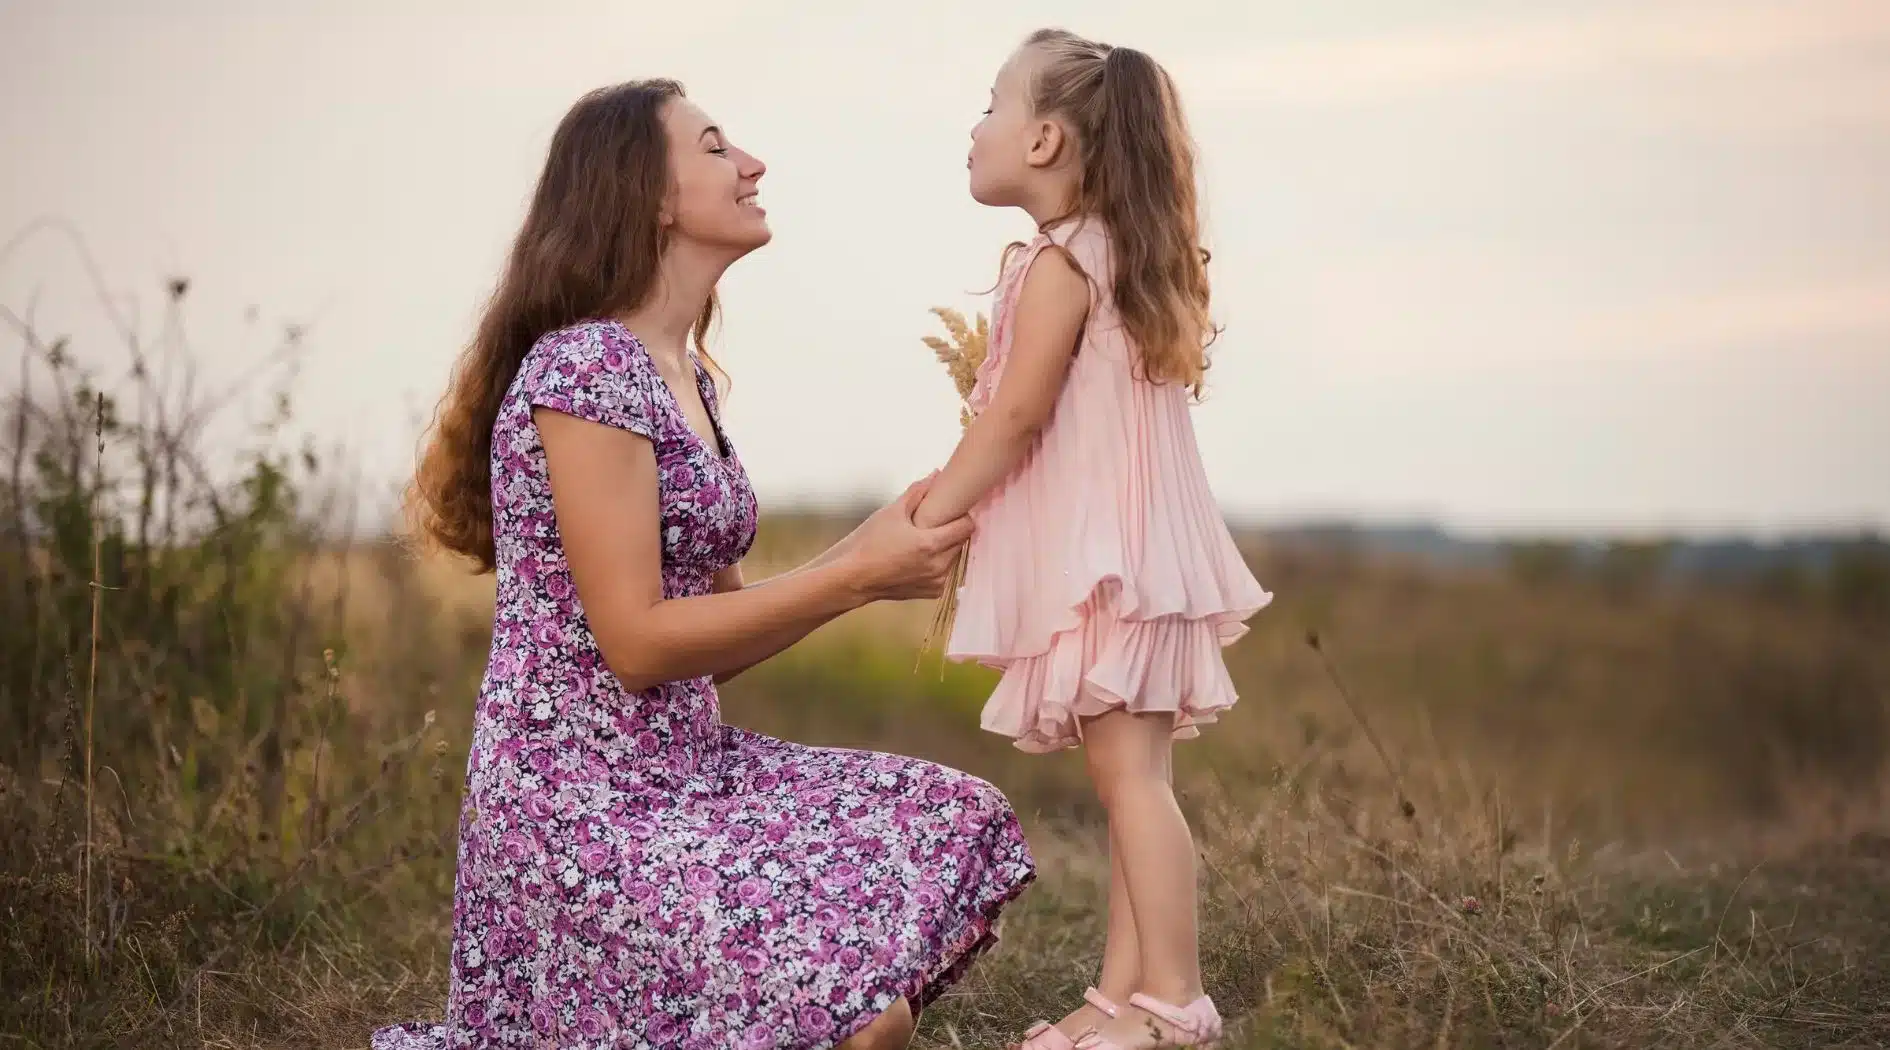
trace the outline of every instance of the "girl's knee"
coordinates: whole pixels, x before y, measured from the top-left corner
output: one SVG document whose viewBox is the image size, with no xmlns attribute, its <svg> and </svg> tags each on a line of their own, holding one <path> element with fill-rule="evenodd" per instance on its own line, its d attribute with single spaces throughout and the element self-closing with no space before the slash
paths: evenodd
<svg viewBox="0 0 1890 1050">
<path fill-rule="evenodd" d="M 1085 758 L 1088 771 L 1099 798 L 1106 808 L 1113 808 L 1116 801 L 1127 793 L 1165 788 L 1168 783 L 1165 764 L 1145 748 L 1124 740 L 1120 746 L 1098 746 L 1094 740 L 1086 743 Z"/>
</svg>

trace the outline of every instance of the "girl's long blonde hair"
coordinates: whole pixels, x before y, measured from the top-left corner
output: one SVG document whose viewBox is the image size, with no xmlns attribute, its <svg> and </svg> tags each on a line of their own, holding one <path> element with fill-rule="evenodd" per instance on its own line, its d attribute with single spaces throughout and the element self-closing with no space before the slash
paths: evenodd
<svg viewBox="0 0 1890 1050">
<path fill-rule="evenodd" d="M 1139 349 L 1142 374 L 1151 381 L 1185 383 L 1199 395 L 1208 365 L 1207 350 L 1220 331 L 1211 318 L 1207 252 L 1201 248 L 1194 147 L 1173 81 L 1161 66 L 1143 52 L 1092 41 L 1058 28 L 1033 32 L 1024 43 L 1048 55 L 1030 90 L 1033 113 L 1063 119 L 1076 138 L 1082 167 L 1075 213 L 1099 218 L 1109 231 L 1114 267 L 1112 297 L 1129 335 Z"/>
</svg>

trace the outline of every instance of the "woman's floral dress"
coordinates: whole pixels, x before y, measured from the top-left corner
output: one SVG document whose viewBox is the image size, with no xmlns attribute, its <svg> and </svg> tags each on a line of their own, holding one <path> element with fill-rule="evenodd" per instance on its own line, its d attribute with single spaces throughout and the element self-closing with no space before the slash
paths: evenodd
<svg viewBox="0 0 1890 1050">
<path fill-rule="evenodd" d="M 706 677 L 628 693 L 606 667 L 578 600 L 553 513 L 544 451 L 531 413 L 536 405 L 636 433 L 653 442 L 658 464 L 665 597 L 705 595 L 715 573 L 741 559 L 753 540 L 758 514 L 749 480 L 716 421 L 717 451 L 696 436 L 641 344 L 620 324 L 600 320 L 549 333 L 529 351 L 493 427 L 492 490 L 498 588 L 493 643 L 478 706 L 461 820 L 449 994 L 443 1024 L 406 1024 L 374 1033 L 374 1050 L 826 1048 L 853 1034 L 901 996 L 922 1008 L 992 942 L 997 912 L 1035 877 L 1032 857 L 1005 796 L 983 780 L 915 758 L 787 743 L 723 724 L 713 683 Z M 700 396 L 716 417 L 715 389 L 698 365 Z"/>
</svg>

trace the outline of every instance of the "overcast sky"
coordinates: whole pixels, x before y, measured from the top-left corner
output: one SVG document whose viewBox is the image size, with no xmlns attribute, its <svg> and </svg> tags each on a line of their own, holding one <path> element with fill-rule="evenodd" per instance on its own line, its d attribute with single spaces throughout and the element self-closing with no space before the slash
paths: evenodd
<svg viewBox="0 0 1890 1050">
<path fill-rule="evenodd" d="M 137 294 L 150 324 L 164 276 L 190 275 L 189 325 L 210 370 L 234 375 L 286 320 L 313 321 L 298 397 L 301 426 L 346 445 L 383 489 L 412 463 L 418 416 L 431 408 L 497 270 L 557 120 L 584 89 L 639 76 L 672 75 L 771 170 L 762 185 L 777 239 L 729 273 L 718 353 L 734 377 L 728 424 L 766 500 L 884 492 L 944 460 L 958 431 L 949 382 L 917 339 L 935 329 L 927 306 L 979 307 L 1003 243 L 1029 231 L 1019 215 L 981 209 L 964 192 L 963 154 L 996 66 L 1029 29 L 1054 24 L 1150 52 L 1178 78 L 1203 154 L 1217 312 L 1227 326 L 1197 420 L 1215 489 L 1234 512 L 1282 520 L 1337 513 L 1373 519 L 1430 518 L 1464 529 L 1776 529 L 1890 523 L 1890 4 L 1883 0 L 1167 2 L 793 3 L 423 2 L 0 0 L 0 242 L 42 215 L 79 227 L 115 290 Z M 104 359 L 80 267 L 64 239 L 40 235 L 0 259 L 0 300 Z"/>
</svg>

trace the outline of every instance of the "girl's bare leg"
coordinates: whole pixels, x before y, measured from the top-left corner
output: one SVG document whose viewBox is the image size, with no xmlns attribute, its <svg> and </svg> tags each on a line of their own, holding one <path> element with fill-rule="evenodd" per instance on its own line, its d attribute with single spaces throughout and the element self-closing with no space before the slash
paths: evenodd
<svg viewBox="0 0 1890 1050">
<path fill-rule="evenodd" d="M 1108 913 L 1106 938 L 1097 990 L 1120 1007 L 1126 1008 L 1129 996 L 1140 988 L 1140 949 L 1133 906 L 1129 898 L 1121 863 L 1122 850 L 1116 843 L 1112 825 L 1110 837 L 1110 884 L 1107 902 Z M 1086 1001 L 1055 1026 L 1073 1039 L 1089 1028 L 1099 1028 L 1110 1018 Z"/>
<path fill-rule="evenodd" d="M 1198 949 L 1195 850 L 1191 832 L 1173 794 L 1171 778 L 1172 715 L 1113 711 L 1084 723 L 1084 739 L 1091 775 L 1109 817 L 1114 858 L 1122 873 L 1140 954 L 1138 991 L 1176 1005 L 1187 1005 L 1202 994 Z M 1153 1042 L 1149 1016 L 1127 1008 L 1117 1019 L 1098 1028 L 1127 1047 L 1146 1046 Z"/>
</svg>

